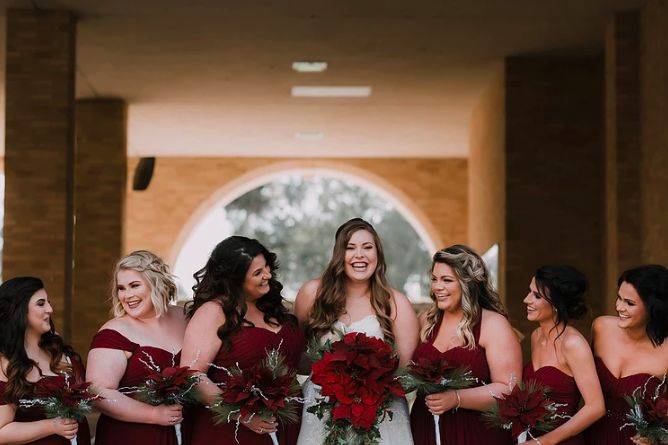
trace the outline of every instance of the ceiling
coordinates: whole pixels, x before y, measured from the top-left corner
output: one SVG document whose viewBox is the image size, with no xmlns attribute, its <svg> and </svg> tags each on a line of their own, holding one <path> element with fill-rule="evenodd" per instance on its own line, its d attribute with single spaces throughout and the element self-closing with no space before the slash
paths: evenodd
<svg viewBox="0 0 668 445">
<path fill-rule="evenodd" d="M 613 11 L 640 6 L 639 0 L 466 0 L 418 1 L 396 0 L 190 0 L 21 0 L 4 2 L 3 6 L 71 9 L 78 13 L 76 97 L 122 97 L 128 101 L 128 153 L 140 156 L 460 157 L 468 155 L 468 120 L 479 96 L 507 55 L 547 51 L 601 51 L 606 17 Z M 292 98 L 289 91 L 294 86 L 372 86 L 370 98 Z M 300 74 L 290 69 L 294 60 L 326 60 L 330 67 L 323 73 Z M 321 140 L 301 140 L 294 137 L 297 132 L 323 133 Z M 0 59 L 4 65 L 4 19 Z"/>
</svg>

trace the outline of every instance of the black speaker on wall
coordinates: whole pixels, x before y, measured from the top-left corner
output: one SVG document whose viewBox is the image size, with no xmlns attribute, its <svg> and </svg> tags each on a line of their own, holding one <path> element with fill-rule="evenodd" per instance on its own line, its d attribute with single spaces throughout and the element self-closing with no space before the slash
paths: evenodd
<svg viewBox="0 0 668 445">
<path fill-rule="evenodd" d="M 149 185 L 152 178 L 153 173 L 155 164 L 155 157 L 141 157 L 134 173 L 133 182 L 133 190 L 138 191 L 142 191 L 147 189 Z"/>
</svg>

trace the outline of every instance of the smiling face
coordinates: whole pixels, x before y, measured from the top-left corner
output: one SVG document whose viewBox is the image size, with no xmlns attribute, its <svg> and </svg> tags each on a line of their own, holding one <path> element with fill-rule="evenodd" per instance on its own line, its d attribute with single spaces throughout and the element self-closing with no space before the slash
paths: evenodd
<svg viewBox="0 0 668 445">
<path fill-rule="evenodd" d="M 352 234 L 346 246 L 344 262 L 344 270 L 347 277 L 352 281 L 361 282 L 368 281 L 373 275 L 376 269 L 378 262 L 378 252 L 373 235 L 368 230 L 358 230 Z"/>
<path fill-rule="evenodd" d="M 622 282 L 618 290 L 618 296 L 616 302 L 616 308 L 619 318 L 619 327 L 624 329 L 635 328 L 643 328 L 647 325 L 649 318 L 646 307 L 640 296 L 637 292 L 633 285 L 626 282 Z"/>
<path fill-rule="evenodd" d="M 33 294 L 28 303 L 28 311 L 26 321 L 27 329 L 33 331 L 39 335 L 41 335 L 51 330 L 51 326 L 50 322 L 53 309 L 49 303 L 48 296 L 45 290 L 41 289 Z"/>
<path fill-rule="evenodd" d="M 452 268 L 446 263 L 436 262 L 433 268 L 431 278 L 431 291 L 436 301 L 437 307 L 441 310 L 448 312 L 455 312 L 461 309 L 462 289 L 460 282 Z"/>
<path fill-rule="evenodd" d="M 530 321 L 539 322 L 549 320 L 554 320 L 555 316 L 555 310 L 551 303 L 542 295 L 537 287 L 535 277 L 531 281 L 528 294 L 523 301 L 527 307 L 527 319 Z"/>
<path fill-rule="evenodd" d="M 270 291 L 269 281 L 271 278 L 271 270 L 263 254 L 258 254 L 252 261 L 246 273 L 243 285 L 243 291 L 246 297 L 250 301 L 254 301 L 260 298 Z"/>
<path fill-rule="evenodd" d="M 132 269 L 122 269 L 118 271 L 116 278 L 117 285 L 116 290 L 119 300 L 125 313 L 131 317 L 136 318 L 152 318 L 156 315 L 153 303 L 151 299 L 151 288 L 141 273 Z"/>
</svg>

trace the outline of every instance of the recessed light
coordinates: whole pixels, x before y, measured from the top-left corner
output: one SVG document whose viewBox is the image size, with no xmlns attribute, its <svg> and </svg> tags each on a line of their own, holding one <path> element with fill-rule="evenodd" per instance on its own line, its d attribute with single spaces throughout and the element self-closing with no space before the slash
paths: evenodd
<svg viewBox="0 0 668 445">
<path fill-rule="evenodd" d="M 369 97 L 372 91 L 371 87 L 367 86 L 356 87 L 350 86 L 296 86 L 291 88 L 291 95 L 294 97 Z"/>
<path fill-rule="evenodd" d="M 294 135 L 295 138 L 301 140 L 310 141 L 314 141 L 321 140 L 325 137 L 323 132 L 312 132 L 304 131 L 302 132 L 296 132 Z"/>
<path fill-rule="evenodd" d="M 322 72 L 327 69 L 327 62 L 323 61 L 296 61 L 292 63 L 292 69 L 298 72 L 307 73 Z"/>
</svg>

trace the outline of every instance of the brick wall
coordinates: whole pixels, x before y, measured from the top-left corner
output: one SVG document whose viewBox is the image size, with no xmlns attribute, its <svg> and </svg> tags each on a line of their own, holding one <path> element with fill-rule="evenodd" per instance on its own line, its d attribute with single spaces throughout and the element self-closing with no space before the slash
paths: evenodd
<svg viewBox="0 0 668 445">
<path fill-rule="evenodd" d="M 70 331 L 63 315 L 69 311 L 71 289 L 72 165 L 74 129 L 75 18 L 70 12 L 11 10 L 7 10 L 7 34 L 6 77 L 5 204 L 3 276 L 35 275 L 43 279 L 55 311 L 54 319 L 60 331 L 67 336 Z"/>
<path fill-rule="evenodd" d="M 256 178 L 254 171 L 265 171 L 273 166 L 298 167 L 325 167 L 349 172 L 351 168 L 364 178 L 373 182 L 376 177 L 404 196 L 406 205 L 421 213 L 433 231 L 433 237 L 437 244 L 448 244 L 467 241 L 467 161 L 462 159 L 375 159 L 297 160 L 254 158 L 158 158 L 153 179 L 147 191 L 137 192 L 128 189 L 125 244 L 124 251 L 143 248 L 152 250 L 169 260 L 175 260 L 177 240 L 196 212 L 219 190 L 249 174 Z M 129 160 L 129 175 L 133 174 L 138 158 Z"/>
</svg>

